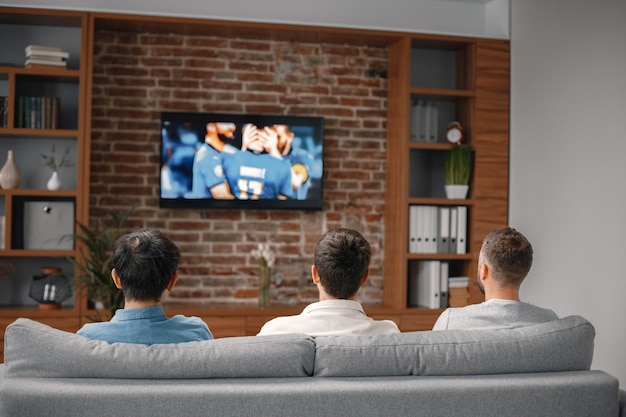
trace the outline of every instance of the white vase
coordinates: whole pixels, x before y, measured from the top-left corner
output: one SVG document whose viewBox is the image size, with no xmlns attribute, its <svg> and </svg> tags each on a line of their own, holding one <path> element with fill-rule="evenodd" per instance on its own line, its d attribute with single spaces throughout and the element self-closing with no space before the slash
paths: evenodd
<svg viewBox="0 0 626 417">
<path fill-rule="evenodd" d="M 21 173 L 14 160 L 13 150 L 9 150 L 7 155 L 7 159 L 4 165 L 0 171 L 0 186 L 4 189 L 13 189 L 19 187 L 22 178 Z"/>
<path fill-rule="evenodd" d="M 48 190 L 59 190 L 63 188 L 63 184 L 59 178 L 57 171 L 53 171 L 53 172 L 50 178 L 47 183 L 47 186 Z"/>
<path fill-rule="evenodd" d="M 469 185 L 459 185 L 455 184 L 453 185 L 445 185 L 446 198 L 451 199 L 465 199 L 467 196 L 469 188 Z"/>
</svg>

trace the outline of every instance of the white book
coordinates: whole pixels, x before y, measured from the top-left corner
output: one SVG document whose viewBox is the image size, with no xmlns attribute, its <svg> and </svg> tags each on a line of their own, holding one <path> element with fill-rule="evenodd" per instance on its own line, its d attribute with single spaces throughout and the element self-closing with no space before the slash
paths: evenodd
<svg viewBox="0 0 626 417">
<path fill-rule="evenodd" d="M 456 253 L 457 247 L 457 237 L 458 229 L 457 225 L 458 221 L 458 207 L 450 207 L 450 234 L 449 249 L 449 253 Z"/>
<path fill-rule="evenodd" d="M 440 308 L 448 308 L 448 303 L 449 271 L 449 263 L 442 261 L 440 264 Z"/>
<path fill-rule="evenodd" d="M 432 143 L 437 142 L 438 136 L 438 110 L 437 103 L 433 101 L 428 102 L 428 113 L 429 117 L 428 126 L 429 126 L 428 133 L 428 137 L 427 141 Z"/>
<path fill-rule="evenodd" d="M 410 253 L 417 253 L 417 236 L 418 230 L 417 232 L 418 226 L 418 206 L 410 206 L 409 209 L 409 245 L 408 245 Z"/>
<path fill-rule="evenodd" d="M 426 260 L 428 261 L 411 262 L 409 273 L 409 305 L 427 308 L 436 309 L 440 308 L 440 261 L 432 260 Z"/>
<path fill-rule="evenodd" d="M 58 53 L 54 52 L 55 55 L 48 54 L 44 53 L 36 53 L 28 55 L 27 54 L 27 58 L 32 59 L 37 59 L 55 61 L 62 61 L 69 58 L 69 53 Z"/>
<path fill-rule="evenodd" d="M 40 45 L 36 45 L 30 44 L 25 47 L 25 53 L 28 54 L 33 51 L 54 51 L 58 52 L 62 51 L 62 48 L 58 47 Z"/>
<path fill-rule="evenodd" d="M 427 104 L 424 100 L 418 100 L 418 109 L 420 113 L 419 117 L 420 123 L 418 127 L 419 129 L 419 142 L 426 142 L 428 139 L 428 117 L 427 113 L 428 109 Z"/>
<path fill-rule="evenodd" d="M 449 253 L 450 247 L 449 241 L 450 239 L 450 207 L 444 206 L 439 208 L 439 230 L 437 244 L 437 253 Z"/>
<path fill-rule="evenodd" d="M 418 284 L 418 306 L 433 309 L 441 308 L 439 299 L 440 291 L 440 261 L 431 260 L 429 261 L 421 261 Z"/>
<path fill-rule="evenodd" d="M 69 52 L 65 51 L 58 47 L 54 47 L 35 45 L 28 45 L 25 49 L 25 53 L 26 57 L 55 57 L 65 59 L 69 59 Z"/>
<path fill-rule="evenodd" d="M 465 276 L 455 276 L 453 277 L 449 277 L 448 280 L 448 287 L 451 288 L 464 288 L 469 287 L 469 277 Z"/>
<path fill-rule="evenodd" d="M 465 254 L 467 251 L 467 206 L 459 206 L 457 210 L 458 214 L 457 226 L 458 226 L 457 233 L 457 237 L 456 254 Z"/>
<path fill-rule="evenodd" d="M 49 60 L 35 59 L 30 58 L 26 60 L 25 65 L 42 65 L 55 66 L 59 66 L 66 67 L 66 61 L 53 61 Z"/>
<path fill-rule="evenodd" d="M 411 102 L 410 128 L 410 142 L 417 142 L 420 140 L 419 135 L 419 130 L 422 123 L 421 116 L 421 101 L 417 100 Z"/>
<path fill-rule="evenodd" d="M 439 221 L 438 219 L 439 215 L 439 211 L 437 206 L 429 206 L 429 239 L 428 253 L 437 253 L 438 247 L 438 231 Z"/>
<path fill-rule="evenodd" d="M 417 253 L 426 253 L 426 244 L 425 240 L 427 223 L 426 225 L 426 214 L 425 216 L 426 206 L 417 206 L 417 227 L 416 238 L 417 242 L 416 245 L 416 249 Z"/>
</svg>

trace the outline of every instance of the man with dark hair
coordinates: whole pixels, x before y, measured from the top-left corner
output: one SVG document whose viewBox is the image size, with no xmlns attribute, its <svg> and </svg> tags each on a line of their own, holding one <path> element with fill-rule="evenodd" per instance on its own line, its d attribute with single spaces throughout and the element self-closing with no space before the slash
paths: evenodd
<svg viewBox="0 0 626 417">
<path fill-rule="evenodd" d="M 367 316 L 357 298 L 358 289 L 367 282 L 371 252 L 370 245 L 361 234 L 353 230 L 340 228 L 326 232 L 318 242 L 315 250 L 314 263 L 311 268 L 312 279 L 319 292 L 319 301 L 308 305 L 300 315 L 274 318 L 264 325 L 258 335 L 293 333 L 304 333 L 312 336 L 331 335 L 374 335 L 400 333 L 397 325 L 389 320 L 376 321 Z"/>
<path fill-rule="evenodd" d="M 559 317 L 551 310 L 542 308 L 520 301 L 519 292 L 521 285 L 531 268 L 533 259 L 533 250 L 531 245 L 524 235 L 512 228 L 497 229 L 488 234 L 484 239 L 479 256 L 477 281 L 480 290 L 485 296 L 485 302 L 460 308 L 448 308 L 440 315 L 432 330 L 463 329 L 484 329 L 513 328 L 555 320 Z"/>
<path fill-rule="evenodd" d="M 168 319 L 161 305 L 161 300 L 165 292 L 172 289 L 178 278 L 177 271 L 180 255 L 178 247 L 161 232 L 149 229 L 143 229 L 124 235 L 116 242 L 111 264 L 112 268 L 111 275 L 116 287 L 123 291 L 125 300 L 124 309 L 117 310 L 109 322 L 85 324 L 77 333 L 88 338 L 106 341 L 110 343 L 121 342 L 142 344 L 146 345 L 208 340 L 213 338 L 208 326 L 200 318 L 177 315 Z"/>
</svg>

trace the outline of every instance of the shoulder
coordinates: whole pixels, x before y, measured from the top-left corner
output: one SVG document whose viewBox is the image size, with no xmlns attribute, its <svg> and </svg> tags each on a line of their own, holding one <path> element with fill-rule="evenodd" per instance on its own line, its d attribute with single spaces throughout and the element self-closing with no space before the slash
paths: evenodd
<svg viewBox="0 0 626 417">
<path fill-rule="evenodd" d="M 278 334 L 299 333 L 303 332 L 298 324 L 301 316 L 297 315 L 289 316 L 277 317 L 266 322 L 262 327 L 257 335 L 259 336 L 266 335 Z"/>
<path fill-rule="evenodd" d="M 90 338 L 98 338 L 102 335 L 107 334 L 111 326 L 110 322 L 99 322 L 97 323 L 88 323 L 82 326 L 76 333 L 78 335 Z"/>
</svg>

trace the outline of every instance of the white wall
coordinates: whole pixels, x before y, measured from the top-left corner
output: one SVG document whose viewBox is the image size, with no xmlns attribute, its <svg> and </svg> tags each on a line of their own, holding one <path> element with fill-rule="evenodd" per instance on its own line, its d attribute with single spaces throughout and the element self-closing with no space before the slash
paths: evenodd
<svg viewBox="0 0 626 417">
<path fill-rule="evenodd" d="M 529 236 L 535 250 L 535 261 L 530 275 L 523 287 L 522 296 L 527 301 L 553 309 L 561 316 L 579 313 L 595 325 L 597 334 L 593 368 L 605 370 L 618 378 L 623 388 L 626 384 L 626 164 L 626 25 L 626 0 L 512 0 L 511 12 L 512 66 L 511 113 L 510 224 Z"/>
<path fill-rule="evenodd" d="M 262 1 L 250 0 L 207 0 L 203 1 L 191 0 L 0 0 L 0 5 L 23 7 L 34 7 L 107 12 L 138 13 L 148 15 L 161 15 L 261 22 L 302 24 L 352 28 L 364 28 L 429 33 L 439 33 L 509 39 L 509 0 L 266 0 Z"/>
</svg>

